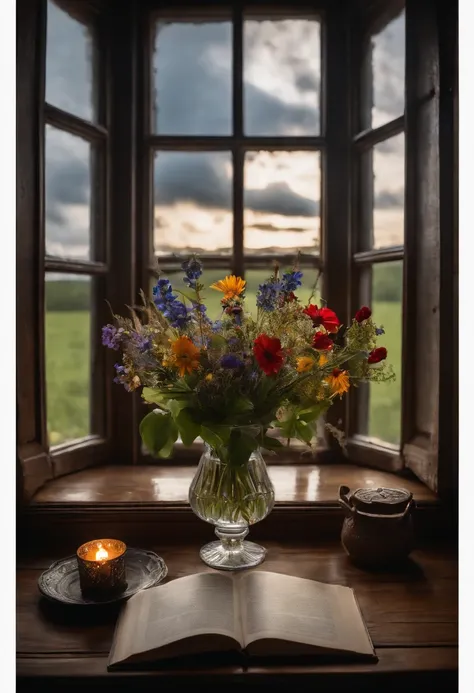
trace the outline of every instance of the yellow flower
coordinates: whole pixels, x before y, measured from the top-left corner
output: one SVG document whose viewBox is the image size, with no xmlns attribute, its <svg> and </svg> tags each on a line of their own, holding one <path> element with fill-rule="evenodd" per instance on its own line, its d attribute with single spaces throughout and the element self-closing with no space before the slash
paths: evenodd
<svg viewBox="0 0 474 693">
<path fill-rule="evenodd" d="M 323 366 L 327 364 L 328 362 L 328 358 L 326 354 L 322 352 L 319 352 L 319 359 L 318 364 L 319 366 Z"/>
<path fill-rule="evenodd" d="M 186 373 L 190 373 L 199 367 L 199 361 L 200 351 L 187 336 L 181 336 L 174 341 L 171 347 L 173 354 L 172 359 L 175 366 L 179 368 L 180 376 L 183 377 Z"/>
<path fill-rule="evenodd" d="M 208 373 L 205 377 L 206 382 L 207 381 L 211 381 L 213 379 L 213 375 L 212 373 Z"/>
<path fill-rule="evenodd" d="M 297 364 L 296 369 L 298 373 L 302 373 L 310 371 L 313 367 L 315 362 L 312 358 L 307 356 L 305 356 L 296 358 Z"/>
<path fill-rule="evenodd" d="M 349 379 L 349 375 L 348 371 L 339 369 L 340 368 L 334 368 L 330 376 L 326 380 L 330 386 L 334 394 L 338 394 L 341 396 L 349 390 L 350 384 Z"/>
<path fill-rule="evenodd" d="M 246 281 L 241 278 L 234 275 L 224 277 L 226 278 L 211 285 L 210 288 L 220 291 L 224 293 L 224 299 L 229 300 L 240 296 L 244 292 Z"/>
</svg>

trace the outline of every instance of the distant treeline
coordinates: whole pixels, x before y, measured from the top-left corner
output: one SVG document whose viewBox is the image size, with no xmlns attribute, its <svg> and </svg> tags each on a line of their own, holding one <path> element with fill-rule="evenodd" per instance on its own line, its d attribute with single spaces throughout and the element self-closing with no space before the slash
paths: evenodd
<svg viewBox="0 0 474 693">
<path fill-rule="evenodd" d="M 80 311 L 89 310 L 91 306 L 91 281 L 76 281 L 59 280 L 46 282 L 45 302 L 47 311 Z M 379 264 L 374 266 L 374 276 L 373 297 L 375 301 L 392 302 L 400 302 L 402 298 L 402 267 L 400 262 L 395 263 Z"/>
</svg>

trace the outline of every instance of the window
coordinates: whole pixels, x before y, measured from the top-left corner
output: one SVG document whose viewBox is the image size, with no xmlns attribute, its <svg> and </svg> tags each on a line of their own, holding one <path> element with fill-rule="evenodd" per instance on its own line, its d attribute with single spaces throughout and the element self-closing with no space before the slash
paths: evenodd
<svg viewBox="0 0 474 693">
<path fill-rule="evenodd" d="M 396 382 L 376 384 L 362 384 L 356 393 L 352 393 L 350 427 L 354 442 L 362 446 L 369 443 L 389 458 L 398 456 L 401 440 L 401 385 L 403 378 L 402 361 L 403 267 L 405 228 L 404 218 L 405 196 L 405 13 L 402 8 L 375 32 L 369 32 L 362 44 L 361 67 L 358 107 L 354 124 L 353 153 L 353 286 L 351 301 L 353 311 L 360 305 L 370 305 L 376 325 L 385 330 L 384 343 L 396 375 Z"/>
<path fill-rule="evenodd" d="M 104 94 L 100 87 L 99 39 L 93 16 L 77 13 L 66 4 L 47 0 L 44 124 L 44 348 L 47 435 L 53 462 L 59 469 L 66 452 L 69 466 L 71 462 L 71 452 L 79 441 L 97 446 L 105 436 L 104 358 L 98 337 L 108 270 L 106 248 L 106 171 L 107 131 L 104 120 L 105 109 Z"/>
<path fill-rule="evenodd" d="M 111 319 L 107 299 L 117 313 L 137 301 L 139 288 L 151 288 L 158 268 L 178 282 L 183 258 L 196 251 L 203 260 L 206 285 L 231 271 L 247 278 L 248 307 L 275 262 L 286 268 L 300 249 L 307 298 L 318 278 L 317 301 L 322 296 L 346 325 L 362 303 L 371 306 L 376 323 L 386 330 L 385 344 L 397 376 L 396 383 L 362 387 L 328 411 L 328 421 L 346 431 L 348 458 L 327 438 L 331 456 L 399 471 L 407 464 L 434 488 L 433 463 L 438 451 L 439 379 L 448 387 L 456 376 L 440 375 L 440 312 L 450 315 L 447 254 L 439 248 L 450 246 L 449 194 L 440 218 L 443 189 L 438 156 L 449 140 L 437 135 L 442 105 L 446 130 L 453 85 L 438 66 L 442 26 L 431 7 L 419 12 L 401 0 L 335 5 L 306 2 L 278 7 L 263 0 L 257 12 L 253 3 L 212 3 L 204 10 L 195 3 L 125 2 L 119 14 L 110 0 L 43 0 L 38 16 L 32 14 L 24 37 L 37 36 L 36 51 L 19 51 L 19 77 L 25 86 L 17 104 L 21 203 L 18 207 L 19 345 L 18 409 L 19 455 L 32 493 L 45 479 L 100 462 L 132 464 L 150 462 L 141 452 L 137 425 L 146 408 L 138 394 L 133 396 L 112 384 L 114 356 L 100 345 L 100 327 Z M 218 315 L 220 297 L 209 289 L 210 314 Z"/>
</svg>

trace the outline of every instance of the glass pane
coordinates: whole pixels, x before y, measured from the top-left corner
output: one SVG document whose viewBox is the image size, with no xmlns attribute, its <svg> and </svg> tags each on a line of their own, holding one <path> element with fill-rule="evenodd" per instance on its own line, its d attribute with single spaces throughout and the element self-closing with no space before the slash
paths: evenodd
<svg viewBox="0 0 474 693">
<path fill-rule="evenodd" d="M 303 251 L 309 253 L 319 253 L 320 238 L 320 156 L 318 152 L 308 152 L 261 151 L 247 153 L 245 158 L 244 181 L 244 248 L 253 254 Z"/>
<path fill-rule="evenodd" d="M 45 286 L 45 333 L 47 421 L 49 440 L 51 446 L 82 437 L 90 433 L 91 406 L 90 395 L 91 357 L 91 278 L 82 276 L 70 275 L 47 274 Z"/>
<path fill-rule="evenodd" d="M 387 347 L 387 362 L 392 365 L 397 378 L 394 382 L 370 384 L 368 424 L 368 436 L 398 445 L 400 440 L 402 364 L 401 358 L 402 342 L 402 313 L 403 261 L 375 264 L 372 269 L 372 302 L 373 318 L 377 326 L 383 326 L 386 333 L 378 338 L 378 345 Z"/>
<path fill-rule="evenodd" d="M 232 165 L 230 152 L 174 152 L 162 151 L 155 154 L 154 185 L 154 249 L 156 255 L 180 254 L 187 255 L 193 252 L 202 255 L 207 253 L 230 254 L 232 250 Z"/>
<path fill-rule="evenodd" d="M 158 134 L 179 135 L 230 135 L 232 130 L 231 120 L 232 108 L 232 27 L 230 22 L 158 22 L 156 26 L 153 65 L 154 95 L 153 99 L 154 117 L 153 128 Z"/>
<path fill-rule="evenodd" d="M 404 204 L 405 182 L 405 162 L 404 151 L 405 143 L 404 134 L 401 134 L 375 146 L 373 150 L 373 232 L 372 247 L 379 248 L 402 245 L 404 244 Z"/>
<path fill-rule="evenodd" d="M 247 135 L 279 136 L 318 135 L 320 131 L 320 82 L 321 74 L 320 23 L 315 20 L 303 19 L 263 20 L 244 20 L 244 130 Z"/>
<path fill-rule="evenodd" d="M 389 23 L 381 32 L 372 38 L 372 65 L 373 87 L 372 118 L 371 127 L 378 127 L 398 117 L 404 113 L 405 107 L 405 14 L 403 10 L 400 15 Z"/>
<path fill-rule="evenodd" d="M 251 270 L 246 270 L 245 275 L 246 283 L 246 305 L 247 311 L 256 317 L 257 313 L 256 300 L 259 285 L 266 281 L 272 275 L 272 267 L 267 269 Z M 306 305 L 309 301 L 310 296 L 313 292 L 313 288 L 317 278 L 318 272 L 316 269 L 302 268 L 303 273 L 303 282 L 301 287 L 295 292 L 302 305 Z M 313 304 L 319 304 L 320 300 L 320 292 L 322 280 L 322 276 L 320 276 L 318 285 L 311 300 Z M 290 268 L 281 267 L 281 272 Z"/>
<path fill-rule="evenodd" d="M 93 37 L 90 28 L 73 18 L 66 12 L 58 7 L 55 2 L 48 0 L 46 68 L 46 101 L 51 104 L 75 115 L 90 121 L 96 120 L 95 87 L 94 81 L 95 73 Z"/>
<path fill-rule="evenodd" d="M 45 137 L 45 223 L 46 255 L 85 260 L 91 259 L 91 167 L 92 146 L 83 139 L 46 124 Z"/>
</svg>

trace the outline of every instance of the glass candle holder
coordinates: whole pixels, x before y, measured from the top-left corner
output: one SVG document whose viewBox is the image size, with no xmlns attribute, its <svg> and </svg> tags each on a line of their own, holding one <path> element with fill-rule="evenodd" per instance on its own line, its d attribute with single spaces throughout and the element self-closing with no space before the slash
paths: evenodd
<svg viewBox="0 0 474 693">
<path fill-rule="evenodd" d="M 125 570 L 125 560 L 126 544 L 120 540 L 110 539 L 100 539 L 87 542 L 77 549 L 77 556 L 80 585 L 83 595 L 95 599 L 106 598 L 121 593 L 127 586 Z"/>
</svg>

